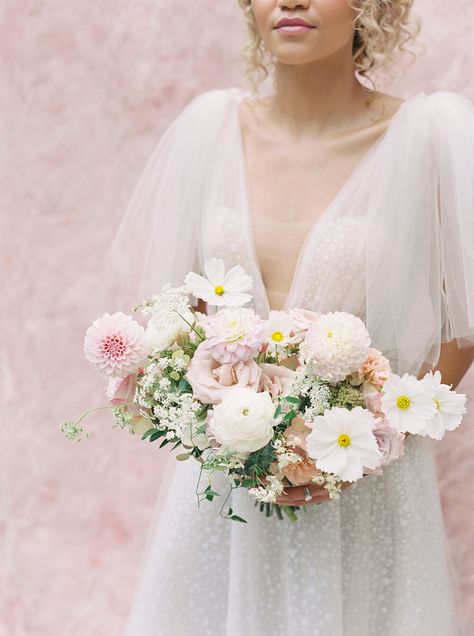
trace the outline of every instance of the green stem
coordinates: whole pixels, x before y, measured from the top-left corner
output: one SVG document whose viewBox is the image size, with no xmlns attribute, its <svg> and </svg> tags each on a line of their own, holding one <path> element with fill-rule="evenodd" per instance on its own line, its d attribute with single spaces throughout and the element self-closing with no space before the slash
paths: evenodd
<svg viewBox="0 0 474 636">
<path fill-rule="evenodd" d="M 77 422 L 74 422 L 74 426 L 78 426 L 83 419 L 88 415 L 93 412 L 100 410 L 110 409 L 114 409 L 118 407 L 114 405 L 109 405 L 111 406 L 99 407 L 95 408 L 88 411 L 81 416 Z M 120 405 L 121 407 L 130 406 L 134 404 L 133 402 L 124 405 Z"/>
<path fill-rule="evenodd" d="M 195 332 L 198 337 L 203 341 L 206 339 L 204 338 L 203 338 L 190 322 L 185 319 L 177 310 L 172 310 L 176 313 L 190 326 L 191 330 Z M 195 313 L 193 309 L 192 308 L 193 313 Z"/>
</svg>

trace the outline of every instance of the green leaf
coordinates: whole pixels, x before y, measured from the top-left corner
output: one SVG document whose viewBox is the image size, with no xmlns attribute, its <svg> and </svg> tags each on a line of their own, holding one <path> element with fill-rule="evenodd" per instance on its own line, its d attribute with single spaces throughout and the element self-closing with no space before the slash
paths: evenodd
<svg viewBox="0 0 474 636">
<path fill-rule="evenodd" d="M 207 421 L 204 423 L 196 429 L 195 434 L 200 434 L 205 433 L 206 430 L 208 425 Z"/>
<path fill-rule="evenodd" d="M 150 442 L 153 442 L 166 434 L 166 431 L 162 430 L 158 431 L 155 431 L 150 437 Z"/>
<path fill-rule="evenodd" d="M 150 428 L 152 429 L 148 429 L 142 436 L 141 439 L 145 439 L 151 435 L 155 432 L 156 432 L 156 428 Z"/>
<path fill-rule="evenodd" d="M 181 440 L 178 440 L 174 445 L 171 450 L 173 450 L 179 446 L 180 444 L 181 446 Z"/>
<path fill-rule="evenodd" d="M 275 420 L 280 414 L 282 409 L 280 404 L 279 403 L 275 411 L 274 416 Z"/>
<path fill-rule="evenodd" d="M 233 515 L 229 518 L 232 520 L 241 522 L 246 523 L 247 523 L 247 521 L 239 516 L 237 515 Z"/>
<path fill-rule="evenodd" d="M 299 404 L 300 400 L 299 398 L 292 396 L 286 396 L 284 399 L 290 403 Z"/>
<path fill-rule="evenodd" d="M 161 443 L 159 447 L 160 448 L 164 447 L 165 445 L 169 443 L 169 440 L 165 439 L 161 442 Z"/>
<path fill-rule="evenodd" d="M 256 484 L 255 483 L 253 479 L 244 479 L 240 484 L 241 487 L 248 488 L 252 487 Z"/>
<path fill-rule="evenodd" d="M 220 496 L 219 493 L 214 491 L 210 489 L 206 489 L 204 492 L 206 493 L 206 495 L 216 496 Z"/>
<path fill-rule="evenodd" d="M 179 461 L 185 461 L 191 456 L 190 453 L 185 452 L 187 453 L 182 453 L 177 455 L 176 458 Z"/>
</svg>

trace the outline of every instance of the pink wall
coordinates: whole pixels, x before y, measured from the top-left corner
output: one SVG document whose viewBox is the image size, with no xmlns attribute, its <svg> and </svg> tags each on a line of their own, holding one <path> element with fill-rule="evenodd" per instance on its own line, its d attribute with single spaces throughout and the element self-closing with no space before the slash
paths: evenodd
<svg viewBox="0 0 474 636">
<path fill-rule="evenodd" d="M 92 437 L 78 445 L 66 440 L 58 430 L 58 422 L 100 404 L 102 383 L 82 358 L 82 334 L 92 319 L 105 310 L 126 309 L 113 280 L 101 271 L 103 255 L 144 164 L 165 126 L 193 94 L 215 86 L 243 85 L 238 63 L 243 29 L 236 0 L 226 2 L 173 0 L 167 3 L 148 0 L 87 2 L 78 0 L 5 0 L 0 6 L 0 132 L 1 252 L 3 261 L 0 365 L 3 400 L 0 453 L 2 477 L 0 488 L 0 634 L 113 636 L 122 631 L 157 490 L 160 458 L 155 448 L 112 428 L 109 413 L 96 415 L 87 424 Z M 417 8 L 425 23 L 422 39 L 429 49 L 394 85 L 378 88 L 405 97 L 418 90 L 459 90 L 474 100 L 473 0 L 452 0 L 448 12 L 442 0 L 419 0 Z M 471 371 L 460 389 L 470 393 L 471 420 L 436 447 L 447 530 L 461 581 L 466 615 L 474 622 L 474 559 L 470 538 L 474 532 L 472 472 L 474 405 L 474 375 Z"/>
</svg>

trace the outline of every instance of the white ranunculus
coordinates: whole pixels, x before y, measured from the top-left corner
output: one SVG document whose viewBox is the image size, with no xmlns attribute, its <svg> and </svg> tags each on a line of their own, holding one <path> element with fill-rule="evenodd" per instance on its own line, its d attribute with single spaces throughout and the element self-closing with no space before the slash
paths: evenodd
<svg viewBox="0 0 474 636">
<path fill-rule="evenodd" d="M 265 446 L 273 437 L 274 432 L 273 426 L 276 421 L 274 417 L 275 407 L 269 394 L 265 392 L 258 393 L 248 388 L 236 387 L 229 390 L 220 404 L 214 407 L 210 423 L 210 427 L 216 439 L 221 445 L 238 452 L 253 452 Z"/>
</svg>

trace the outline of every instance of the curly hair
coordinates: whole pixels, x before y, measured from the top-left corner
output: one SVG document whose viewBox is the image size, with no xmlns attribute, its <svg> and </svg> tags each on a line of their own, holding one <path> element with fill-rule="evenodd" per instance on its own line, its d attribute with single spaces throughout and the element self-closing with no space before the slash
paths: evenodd
<svg viewBox="0 0 474 636">
<path fill-rule="evenodd" d="M 356 13 L 354 20 L 354 36 L 352 46 L 352 57 L 354 64 L 354 72 L 366 79 L 374 86 L 373 78 L 381 71 L 387 71 L 400 53 L 406 52 L 412 56 L 413 62 L 417 54 L 407 48 L 416 40 L 422 26 L 422 20 L 418 16 L 412 17 L 410 13 L 414 0 L 348 0 L 349 5 Z M 269 68 L 275 68 L 275 60 L 267 50 L 260 36 L 251 5 L 251 0 L 237 0 L 243 11 L 249 35 L 242 52 L 246 75 L 254 94 L 258 92 L 259 85 L 270 73 Z"/>
</svg>

